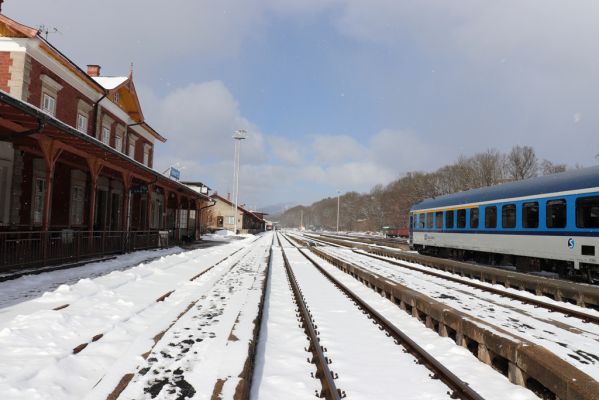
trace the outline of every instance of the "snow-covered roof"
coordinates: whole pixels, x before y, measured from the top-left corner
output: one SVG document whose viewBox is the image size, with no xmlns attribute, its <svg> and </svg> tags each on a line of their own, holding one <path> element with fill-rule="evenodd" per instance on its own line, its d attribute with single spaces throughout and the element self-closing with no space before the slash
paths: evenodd
<svg viewBox="0 0 599 400">
<path fill-rule="evenodd" d="M 104 77 L 92 77 L 97 83 L 101 85 L 104 89 L 111 90 L 117 87 L 127 80 L 129 78 L 127 77 L 107 77 L 102 76 Z"/>
</svg>

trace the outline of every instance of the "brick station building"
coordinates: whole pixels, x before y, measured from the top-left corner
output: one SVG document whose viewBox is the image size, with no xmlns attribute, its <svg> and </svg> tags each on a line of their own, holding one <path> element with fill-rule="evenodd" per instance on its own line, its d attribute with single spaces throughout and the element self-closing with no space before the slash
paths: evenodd
<svg viewBox="0 0 599 400">
<path fill-rule="evenodd" d="M 260 213 L 248 210 L 243 207 L 238 205 L 236 213 L 235 206 L 228 198 L 221 197 L 218 193 L 214 193 L 211 198 L 214 202 L 214 206 L 207 216 L 207 226 L 210 231 L 215 231 L 224 229 L 234 231 L 235 227 L 235 218 L 237 218 L 237 229 L 238 233 L 257 233 L 265 231 L 266 223 L 264 219 L 265 213 Z"/>
<path fill-rule="evenodd" d="M 166 241 L 191 240 L 197 238 L 198 212 L 208 197 L 162 175 L 153 169 L 154 146 L 167 140 L 146 122 L 136 93 L 132 72 L 123 77 L 103 77 L 99 66 L 90 64 L 85 72 L 38 34 L 37 30 L 23 25 L 0 14 L 0 270 L 19 266 L 75 260 L 86 257 L 165 245 Z"/>
</svg>

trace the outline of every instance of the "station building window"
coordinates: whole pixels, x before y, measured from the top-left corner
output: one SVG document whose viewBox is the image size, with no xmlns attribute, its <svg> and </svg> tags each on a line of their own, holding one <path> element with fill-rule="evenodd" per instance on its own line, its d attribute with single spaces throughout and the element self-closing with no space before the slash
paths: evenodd
<svg viewBox="0 0 599 400">
<path fill-rule="evenodd" d="M 41 106 L 42 110 L 53 116 L 55 116 L 56 110 L 56 98 L 49 94 L 43 92 L 42 97 L 42 102 Z"/>
<path fill-rule="evenodd" d="M 452 210 L 448 211 L 446 211 L 446 226 L 445 224 L 446 229 L 453 229 L 454 227 L 454 211 Z"/>
<path fill-rule="evenodd" d="M 593 196 L 591 197 L 581 197 L 576 200 L 576 226 L 579 228 L 599 228 L 599 196 Z"/>
<path fill-rule="evenodd" d="M 457 228 L 465 228 L 466 226 L 466 210 L 464 209 L 459 209 L 461 210 L 457 210 Z"/>
<path fill-rule="evenodd" d="M 431 213 L 427 213 L 427 228 L 433 228 L 433 217 L 434 213 L 430 212 Z"/>
<path fill-rule="evenodd" d="M 495 206 L 489 206 L 485 208 L 485 228 L 488 228 L 493 229 L 497 227 L 497 207 Z"/>
<path fill-rule="evenodd" d="M 436 212 L 435 215 L 436 223 L 435 227 L 438 229 L 442 229 L 443 227 L 443 212 Z"/>
<path fill-rule="evenodd" d="M 473 229 L 478 229 L 479 225 L 479 207 L 470 209 L 470 228 Z"/>
<path fill-rule="evenodd" d="M 547 228 L 551 228 L 553 229 L 560 228 L 564 228 L 567 223 L 567 213 L 566 200 L 564 199 L 555 200 L 547 201 L 546 206 L 546 222 Z"/>
<path fill-rule="evenodd" d="M 502 206 L 502 227 L 505 228 L 515 228 L 516 226 L 516 208 L 515 204 L 507 204 Z"/>
<path fill-rule="evenodd" d="M 538 228 L 539 224 L 539 206 L 538 202 L 530 202 L 528 203 L 524 203 L 522 207 L 522 224 L 523 228 Z"/>
</svg>

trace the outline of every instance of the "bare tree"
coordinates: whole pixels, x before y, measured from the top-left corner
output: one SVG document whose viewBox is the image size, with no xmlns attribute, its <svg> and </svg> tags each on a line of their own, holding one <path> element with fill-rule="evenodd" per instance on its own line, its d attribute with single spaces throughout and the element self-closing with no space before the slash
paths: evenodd
<svg viewBox="0 0 599 400">
<path fill-rule="evenodd" d="M 538 161 L 534 149 L 529 146 L 514 146 L 506 158 L 506 170 L 509 178 L 516 180 L 526 179 L 537 175 L 538 167 Z"/>
<path fill-rule="evenodd" d="M 564 172 L 568 169 L 567 168 L 566 164 L 555 164 L 547 160 L 543 160 L 541 163 L 541 168 L 543 176 L 544 175 L 549 175 L 557 173 Z"/>
<path fill-rule="evenodd" d="M 473 187 L 481 187 L 495 185 L 502 182 L 504 179 L 505 163 L 505 156 L 495 149 L 488 149 L 487 152 L 475 154 L 471 159 L 474 176 Z"/>
</svg>

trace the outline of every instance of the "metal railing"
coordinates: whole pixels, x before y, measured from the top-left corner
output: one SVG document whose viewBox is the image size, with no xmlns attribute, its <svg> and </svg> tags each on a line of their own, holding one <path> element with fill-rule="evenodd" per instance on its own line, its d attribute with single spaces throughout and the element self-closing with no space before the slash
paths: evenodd
<svg viewBox="0 0 599 400">
<path fill-rule="evenodd" d="M 146 249 L 168 247 L 170 235 L 157 231 L 96 231 L 92 232 L 86 231 L 63 230 L 46 232 L 40 231 L 0 232 L 0 271 L 28 267 L 34 267 L 54 264 L 76 262 L 85 259 Z"/>
</svg>

